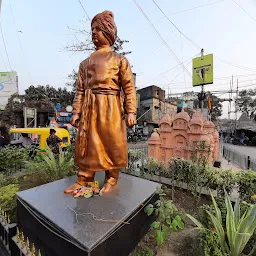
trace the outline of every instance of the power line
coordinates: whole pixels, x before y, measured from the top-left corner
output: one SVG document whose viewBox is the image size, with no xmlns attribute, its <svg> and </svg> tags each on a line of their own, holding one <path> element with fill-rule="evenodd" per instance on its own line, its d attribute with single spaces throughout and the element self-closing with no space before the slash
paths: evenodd
<svg viewBox="0 0 256 256">
<path fill-rule="evenodd" d="M 248 67 L 242 66 L 235 64 L 234 64 L 219 57 L 215 55 L 214 56 L 215 58 L 224 63 L 238 68 L 254 72 L 256 72 L 256 70 Z"/>
<path fill-rule="evenodd" d="M 256 19 L 249 13 L 239 4 L 234 0 L 233 1 L 234 3 L 247 14 L 250 18 L 254 20 L 255 23 L 256 21 Z"/>
<path fill-rule="evenodd" d="M 133 1 L 136 5 L 137 7 L 143 15 L 146 20 L 147 20 L 154 30 L 159 37 L 163 42 L 167 48 L 170 53 L 177 59 L 179 63 L 184 66 L 184 68 L 191 77 L 192 77 L 192 75 L 182 63 L 175 53 L 173 51 L 165 40 L 155 27 L 148 17 L 137 2 L 138 1 L 134 0 Z"/>
<path fill-rule="evenodd" d="M 197 9 L 208 6 L 219 3 L 224 1 L 226 0 L 221 0 L 214 2 L 201 5 L 197 6 L 187 9 L 175 12 L 167 15 L 167 16 L 171 16 L 181 13 L 194 10 Z M 153 22 L 154 25 L 156 22 L 160 21 L 166 17 L 164 15 L 163 17 Z M 136 33 L 132 34 L 132 37 L 136 35 L 137 35 L 138 32 L 134 32 Z M 150 25 L 146 27 L 143 32 L 147 30 L 147 28 L 151 27 L 150 26 Z"/>
<path fill-rule="evenodd" d="M 249 73 L 251 74 L 238 75 L 234 75 L 234 77 L 243 77 L 256 76 L 256 73 Z M 215 80 L 223 80 L 230 79 L 230 76 L 225 76 L 227 77 L 217 77 L 213 79 Z"/>
<path fill-rule="evenodd" d="M 245 85 L 243 86 L 239 86 L 239 88 L 243 88 L 252 87 L 256 86 L 255 82 L 254 84 Z M 188 88 L 182 87 L 184 88 L 172 88 L 172 90 L 179 90 L 184 89 L 182 90 L 187 89 L 192 89 L 190 90 L 194 89 L 194 87 Z M 222 91 L 215 91 L 211 90 L 211 92 L 224 92 Z M 228 90 L 227 93 L 232 91 L 230 90 Z M 209 85 L 206 87 L 212 86 L 214 85 Z"/>
<path fill-rule="evenodd" d="M 183 47 L 181 33 L 180 35 L 180 39 L 181 47 L 182 61 L 183 63 L 183 57 L 184 59 L 183 52 Z M 185 75 L 184 69 L 183 68 L 184 81 L 186 88 L 187 86 Z"/>
<path fill-rule="evenodd" d="M 5 41 L 2 29 L 2 25 L 0 21 L 0 26 L 1 34 L 4 46 L 7 58 L 10 69 L 11 72 L 13 70 L 11 65 L 8 53 Z"/>
<path fill-rule="evenodd" d="M 202 48 L 193 41 L 193 40 L 188 37 L 173 23 L 164 12 L 161 8 L 155 1 L 156 0 L 152 0 L 153 2 L 162 13 L 168 20 L 177 30 L 181 35 L 182 35 L 195 46 L 199 48 L 200 49 Z M 231 62 L 226 61 L 219 57 L 215 55 L 216 58 L 225 63 L 241 69 L 244 69 L 254 71 L 256 72 L 255 70 L 250 68 L 241 66 L 236 64 L 231 63 Z M 255 19 L 250 15 L 255 21 L 256 21 L 256 19 Z M 247 13 L 248 14 L 246 11 L 246 10 L 242 9 Z M 233 0 L 236 4 L 238 4 L 234 1 L 236 0 Z"/>
<path fill-rule="evenodd" d="M 187 59 L 181 63 L 180 63 L 169 69 L 159 74 L 151 79 L 149 80 L 154 80 L 159 77 L 162 76 L 171 71 L 177 67 L 181 66 L 179 65 L 183 65 L 188 61 L 190 62 L 186 64 L 186 65 L 191 63 L 193 58 L 197 56 L 198 56 L 199 52 L 198 54 L 196 54 L 193 56 Z"/>
<path fill-rule="evenodd" d="M 3 57 L 0 51 L 0 56 L 3 64 L 7 72 L 8 69 L 6 65 Z"/>
<path fill-rule="evenodd" d="M 187 9 L 172 13 L 173 14 L 167 15 L 170 16 L 175 15 L 181 13 L 194 10 L 200 8 L 215 4 L 225 1 L 226 0 L 221 0 L 217 1 L 214 2 L 210 3 L 209 3 L 202 5 L 197 6 Z"/>
<path fill-rule="evenodd" d="M 181 35 L 182 35 L 195 46 L 200 49 L 202 48 L 199 46 L 192 40 L 183 33 L 170 19 L 160 7 L 155 1 L 156 0 L 152 0 L 153 2 L 161 12 L 166 18 L 178 31 Z"/>
<path fill-rule="evenodd" d="M 17 31 L 18 31 L 17 28 L 14 16 L 14 14 L 11 3 L 11 0 L 9 0 L 10 10 L 11 8 L 12 17 L 16 33 L 17 33 L 18 40 L 22 55 L 24 59 L 25 60 L 25 56 L 22 45 L 20 39 L 20 37 Z M 33 79 L 32 81 L 30 70 L 29 72 L 28 65 L 27 67 L 28 71 L 28 75 L 30 80 L 30 83 L 33 84 Z M 23 62 L 26 63 L 26 66 L 27 64 L 27 62 L 26 61 Z"/>
<path fill-rule="evenodd" d="M 164 44 L 162 41 L 162 44 L 158 47 L 153 50 L 152 50 L 150 54 L 147 54 L 147 58 L 148 57 L 155 54 L 155 52 L 156 52 L 160 49 L 161 49 Z M 144 59 L 143 56 L 141 59 L 140 57 L 139 63 L 145 60 Z M 173 35 L 169 38 L 172 39 L 174 35 Z M 174 29 L 173 31 L 175 31 Z"/>
<path fill-rule="evenodd" d="M 13 71 L 11 63 L 9 57 L 5 41 L 2 29 L 2 24 L 0 21 L 0 29 L 3 42 L 7 58 L 10 69 L 10 71 Z M 15 78 L 13 74 L 13 78 L 14 82 L 13 80 L 14 84 L 16 81 L 16 76 Z"/>
<path fill-rule="evenodd" d="M 88 20 L 90 20 L 90 18 L 83 5 L 81 1 L 79 0 L 78 0 L 80 4 L 86 15 Z"/>
</svg>

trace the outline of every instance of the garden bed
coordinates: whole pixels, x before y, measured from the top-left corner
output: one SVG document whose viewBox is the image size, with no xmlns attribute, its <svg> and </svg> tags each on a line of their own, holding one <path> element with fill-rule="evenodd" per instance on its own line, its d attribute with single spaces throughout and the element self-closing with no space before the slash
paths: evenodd
<svg viewBox="0 0 256 256">
<path fill-rule="evenodd" d="M 166 239 L 165 243 L 157 248 L 157 256 L 191 256 L 195 255 L 199 256 L 203 256 L 202 250 L 199 239 L 198 231 L 194 230 L 195 226 L 188 218 L 185 218 L 185 228 L 178 232 L 174 232 L 170 233 Z M 211 199 L 209 195 L 202 196 L 198 202 L 195 201 L 195 197 L 188 191 L 181 189 L 176 189 L 174 193 L 175 198 L 174 202 L 180 212 L 184 214 L 189 213 L 192 215 L 196 216 L 199 214 L 198 210 L 200 206 L 206 205 L 211 205 Z M 155 234 L 152 228 L 148 233 L 139 243 L 134 252 L 129 255 L 132 256 L 150 256 L 150 254 L 145 254 L 147 248 L 151 248 L 153 243 L 155 245 Z M 166 194 L 166 200 L 171 199 L 172 193 L 172 189 L 169 187 L 164 190 Z"/>
</svg>

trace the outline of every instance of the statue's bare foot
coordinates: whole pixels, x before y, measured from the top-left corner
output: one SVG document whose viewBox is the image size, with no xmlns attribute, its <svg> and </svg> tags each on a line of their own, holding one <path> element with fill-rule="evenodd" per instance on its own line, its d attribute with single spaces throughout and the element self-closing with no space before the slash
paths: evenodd
<svg viewBox="0 0 256 256">
<path fill-rule="evenodd" d="M 101 191 L 103 193 L 108 193 L 112 191 L 114 187 L 115 186 L 110 185 L 109 183 L 105 183 Z"/>
<path fill-rule="evenodd" d="M 81 185 L 77 183 L 74 184 L 66 189 L 64 191 L 65 194 L 71 194 L 77 189 L 81 187 Z"/>
</svg>

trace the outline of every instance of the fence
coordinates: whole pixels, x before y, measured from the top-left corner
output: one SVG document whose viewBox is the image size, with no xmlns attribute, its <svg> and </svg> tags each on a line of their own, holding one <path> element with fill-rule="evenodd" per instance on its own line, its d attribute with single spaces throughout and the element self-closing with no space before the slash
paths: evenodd
<svg viewBox="0 0 256 256">
<path fill-rule="evenodd" d="M 148 146 L 147 144 L 143 144 L 139 143 L 141 144 L 129 144 L 128 146 L 129 150 L 144 151 L 142 152 L 146 155 L 144 156 L 148 156 Z"/>
<path fill-rule="evenodd" d="M 241 169 L 246 170 L 251 169 L 251 170 L 256 172 L 256 159 L 250 157 L 244 154 L 242 154 L 236 151 L 224 146 L 222 143 L 220 146 L 220 151 L 222 152 L 222 156 L 228 161 L 233 163 L 241 168 Z M 129 144 L 129 150 L 139 150 L 144 152 L 145 156 L 148 156 L 148 146 L 147 144 L 143 144 L 140 143 L 136 144 Z"/>
<path fill-rule="evenodd" d="M 4 248 L 4 251 L 1 253 L 4 253 L 4 255 L 12 255 L 11 253 L 12 245 L 13 245 L 12 241 L 12 237 L 15 235 L 16 231 L 16 224 L 12 223 L 8 223 L 10 222 L 9 218 L 5 215 L 4 214 L 2 210 L 1 209 L 0 218 L 0 242 Z"/>
<path fill-rule="evenodd" d="M 10 223 L 9 219 L 1 209 L 0 214 L 0 255 L 3 256 L 36 256 L 40 256 L 42 255 L 40 251 L 41 250 L 36 250 L 35 245 L 33 242 L 31 245 L 31 242 L 28 237 L 24 236 L 24 233 L 19 231 L 16 223 Z"/>
<path fill-rule="evenodd" d="M 238 166 L 244 170 L 246 170 L 251 169 L 251 170 L 256 172 L 256 159 L 250 158 L 251 157 L 244 154 L 242 154 L 234 150 L 224 146 L 222 148 L 222 156 L 229 162 L 231 162 Z"/>
</svg>

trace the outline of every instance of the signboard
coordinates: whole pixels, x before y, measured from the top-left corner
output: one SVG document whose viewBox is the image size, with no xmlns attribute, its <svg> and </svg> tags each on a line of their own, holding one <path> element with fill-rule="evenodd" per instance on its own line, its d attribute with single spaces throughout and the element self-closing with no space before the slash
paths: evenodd
<svg viewBox="0 0 256 256">
<path fill-rule="evenodd" d="M 16 93 L 18 93 L 18 84 L 17 73 L 15 72 L 0 72 L 0 109 L 3 110 L 8 102 L 9 97 L 13 94 Z"/>
<path fill-rule="evenodd" d="M 31 108 L 25 107 L 23 108 L 24 124 L 24 128 L 31 127 L 37 127 L 37 109 L 35 108 Z M 28 120 L 29 119 L 31 120 Z"/>
<path fill-rule="evenodd" d="M 207 55 L 196 58 L 193 59 L 193 66 L 192 70 L 193 78 L 193 86 L 199 86 L 213 83 L 213 54 L 208 54 L 210 55 Z"/>
<path fill-rule="evenodd" d="M 36 109 L 34 108 L 30 108 L 24 107 L 25 114 L 27 118 L 34 118 L 36 114 Z"/>
<path fill-rule="evenodd" d="M 55 113 L 54 120 L 60 124 L 61 125 L 65 124 L 70 122 L 72 118 L 72 110 L 73 110 L 72 106 L 67 106 L 64 110 L 64 107 L 63 109 L 60 103 L 59 103 L 55 106 L 54 107 Z M 51 121 L 53 117 L 49 116 L 48 119 Z"/>
</svg>

